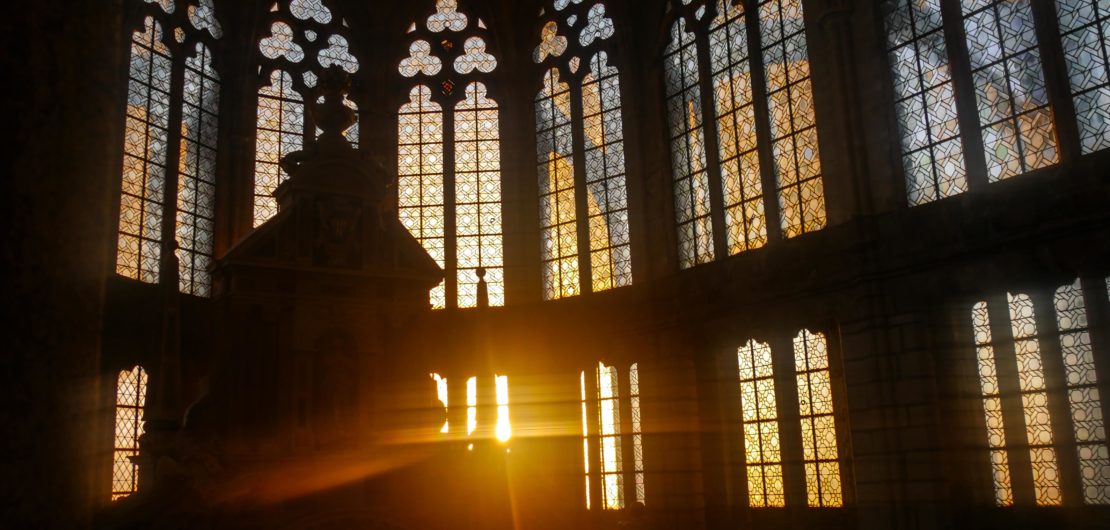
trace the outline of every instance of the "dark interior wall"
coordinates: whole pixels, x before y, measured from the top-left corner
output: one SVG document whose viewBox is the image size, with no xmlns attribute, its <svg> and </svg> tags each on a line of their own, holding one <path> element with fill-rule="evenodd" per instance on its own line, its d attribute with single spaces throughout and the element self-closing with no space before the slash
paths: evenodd
<svg viewBox="0 0 1110 530">
<path fill-rule="evenodd" d="M 123 92 L 117 75 L 123 54 L 122 1 L 80 1 L 64 2 L 28 2 L 7 11 L 1 56 L 8 81 L 7 109 L 10 137 L 5 173 L 0 182 L 4 275 L 5 346 L 0 361 L 4 427 L 1 525 L 11 528 L 76 528 L 86 524 L 95 505 L 103 503 L 99 463 L 111 453 L 98 442 L 98 434 L 111 427 L 95 420 L 104 404 L 97 397 L 105 281 L 111 270 L 115 223 L 111 219 L 113 181 L 118 180 L 118 102 Z"/>
</svg>

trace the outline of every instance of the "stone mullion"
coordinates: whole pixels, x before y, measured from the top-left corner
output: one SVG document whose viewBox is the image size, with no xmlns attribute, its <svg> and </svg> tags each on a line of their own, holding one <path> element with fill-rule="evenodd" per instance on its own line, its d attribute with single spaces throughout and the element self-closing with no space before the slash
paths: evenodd
<svg viewBox="0 0 1110 530">
<path fill-rule="evenodd" d="M 806 507 L 808 503 L 805 472 L 805 466 L 797 381 L 792 340 L 788 337 L 775 336 L 769 341 L 772 351 L 773 367 L 780 433 L 780 451 L 784 485 L 785 507 Z"/>
<path fill-rule="evenodd" d="M 768 100 L 766 70 L 763 58 L 758 5 L 756 0 L 745 0 L 744 10 L 752 90 L 753 108 L 756 124 L 757 151 L 760 168 L 766 230 L 768 244 L 784 239 L 778 188 L 773 151 L 774 140 L 770 123 L 770 109 Z"/>
<path fill-rule="evenodd" d="M 444 238 L 445 308 L 458 308 L 458 263 L 456 205 L 455 116 L 454 105 L 447 101 L 443 105 L 443 123 L 442 138 L 443 156 Z"/>
<path fill-rule="evenodd" d="M 1078 159 L 1082 155 L 1082 150 L 1076 112 L 1071 96 L 1071 89 L 1065 55 L 1054 2 L 1040 2 L 1032 1 L 1031 6 L 1042 60 L 1050 109 L 1053 116 L 1056 130 L 1057 147 L 1060 161 L 1066 162 Z"/>
<path fill-rule="evenodd" d="M 1103 431 L 1106 431 L 1106 419 L 1110 417 L 1110 296 L 1107 281 L 1101 278 L 1084 277 L 1080 281 L 1087 312 L 1088 326 L 1095 369 L 1098 382 L 1096 389 L 1100 398 L 1101 410 L 1104 423 Z M 1108 442 L 1105 438 L 1101 443 L 1105 446 Z"/>
<path fill-rule="evenodd" d="M 709 39 L 704 25 L 695 22 L 693 31 L 697 48 L 698 72 L 698 86 L 701 93 L 701 113 L 703 137 L 703 146 L 705 150 L 706 162 L 705 172 L 708 183 L 715 258 L 720 259 L 730 256 L 724 212 L 724 202 L 722 186 L 722 176 L 715 105 L 715 94 L 713 90 L 712 68 L 709 56 Z"/>
<path fill-rule="evenodd" d="M 958 118 L 961 128 L 961 136 L 965 159 L 968 189 L 972 191 L 984 189 L 988 184 L 987 167 L 974 83 L 972 78 L 970 62 L 961 8 L 959 0 L 941 0 L 941 4 L 945 41 L 949 54 Z"/>
<path fill-rule="evenodd" d="M 576 216 L 577 246 L 579 270 L 579 294 L 587 294 L 592 292 L 592 265 L 590 259 L 590 248 L 589 211 L 588 207 L 585 160 L 584 106 L 582 98 L 584 77 L 570 80 L 571 120 L 573 151 L 574 194 Z M 557 134 L 557 125 L 551 134 Z M 560 233 L 556 227 L 556 234 Z M 557 197 L 552 197 L 557 201 Z"/>
<path fill-rule="evenodd" d="M 999 396 L 1005 428 L 1004 436 L 1011 482 L 1012 497 L 1014 505 L 1035 506 L 1035 497 L 1032 467 L 1019 378 L 1014 340 L 1008 301 L 1004 294 L 988 298 L 988 309 L 995 365 L 999 389 Z"/>
<path fill-rule="evenodd" d="M 1066 505 L 1082 505 L 1082 482 L 1078 465 L 1078 454 L 1074 436 L 1074 428 L 1068 399 L 1067 376 L 1061 353 L 1060 336 L 1057 324 L 1052 292 L 1038 292 L 1030 295 L 1033 303 L 1048 402 L 1060 481 L 1062 503 Z"/>
<path fill-rule="evenodd" d="M 589 365 L 584 371 L 586 415 L 586 436 L 588 440 L 589 478 L 590 476 L 589 493 L 591 509 L 604 509 L 604 500 L 602 496 L 602 468 L 600 426 L 600 405 L 598 387 L 597 365 Z"/>
<path fill-rule="evenodd" d="M 168 263 L 178 267 L 176 259 L 167 259 L 178 247 L 176 236 L 178 188 L 182 139 L 181 132 L 184 98 L 185 57 L 180 49 L 173 56 L 171 73 L 167 141 L 167 150 L 162 203 L 161 252 L 160 269 Z M 159 270 L 160 285 L 165 283 L 169 277 L 175 279 L 179 276 L 176 271 Z M 180 287 L 174 284 L 175 289 Z"/>
</svg>

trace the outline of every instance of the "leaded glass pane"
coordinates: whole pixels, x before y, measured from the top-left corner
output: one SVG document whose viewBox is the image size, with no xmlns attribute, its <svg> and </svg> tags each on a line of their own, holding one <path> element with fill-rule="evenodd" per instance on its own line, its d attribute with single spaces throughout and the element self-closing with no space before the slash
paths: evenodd
<svg viewBox="0 0 1110 530">
<path fill-rule="evenodd" d="M 116 271 L 119 275 L 155 284 L 159 279 L 162 238 L 163 209 L 169 136 L 169 114 L 171 105 L 170 86 L 172 74 L 172 58 L 169 50 L 163 42 L 162 28 L 152 17 L 145 20 L 143 31 L 136 32 L 132 35 L 125 129 Z"/>
<path fill-rule="evenodd" d="M 752 340 L 738 349 L 739 378 L 742 414 L 741 419 L 744 441 L 748 489 L 748 504 L 752 507 L 785 507 L 784 482 L 771 348 L 768 344 Z"/>
<path fill-rule="evenodd" d="M 824 334 L 802 330 L 794 339 L 795 372 L 798 389 L 798 401 L 802 436 L 803 458 L 805 470 L 808 505 L 812 507 L 843 507 L 843 500 L 836 429 L 829 366 L 827 341 Z"/>
<path fill-rule="evenodd" d="M 148 380 L 148 373 L 141 367 L 137 366 L 132 369 L 122 371 L 118 374 L 116 392 L 114 449 L 113 454 L 112 500 L 120 499 L 138 491 L 138 472 L 139 440 L 144 431 L 144 411 Z"/>
<path fill-rule="evenodd" d="M 540 197 L 540 222 L 542 247 L 544 294 L 546 300 L 578 295 L 580 290 L 574 171 L 570 87 L 559 80 L 558 69 L 551 69 L 545 76 L 545 85 L 536 102 L 537 128 L 537 155 Z"/>
<path fill-rule="evenodd" d="M 1049 104 L 1030 0 L 963 0 L 963 15 L 968 47 L 986 157 L 989 181 L 994 182 L 1057 163 L 1059 156 L 1052 108 Z"/>
<path fill-rule="evenodd" d="M 490 306 L 504 306 L 504 293 L 499 126 L 498 104 L 487 96 L 485 84 L 473 82 L 466 87 L 465 96 L 455 107 L 455 164 L 457 269 L 458 307 L 477 307 L 478 268 L 485 269 Z"/>
<path fill-rule="evenodd" d="M 179 247 L 179 279 L 181 292 L 207 297 L 210 292 L 210 280 L 208 270 L 213 255 L 215 212 L 215 183 L 218 136 L 219 78 L 212 65 L 212 55 L 206 46 L 197 43 L 194 57 L 186 58 L 185 67 L 181 131 L 181 148 L 179 164 L 177 199 L 176 237 Z"/>
<path fill-rule="evenodd" d="M 671 28 L 671 40 L 666 49 L 664 59 L 668 119 L 670 130 L 676 222 L 678 237 L 680 267 L 684 269 L 713 261 L 715 255 L 712 228 L 709 184 L 702 118 L 702 99 L 699 83 L 698 52 L 694 34 L 686 30 L 686 20 L 679 18 Z"/>
<path fill-rule="evenodd" d="M 276 189 L 287 177 L 278 162 L 288 154 L 302 149 L 304 138 L 304 109 L 302 97 L 293 88 L 291 75 L 278 69 L 271 74 L 271 85 L 259 89 L 256 128 L 254 205 L 254 226 L 259 226 L 277 214 L 277 202 L 273 195 Z"/>
<path fill-rule="evenodd" d="M 887 25 L 888 49 L 895 86 L 896 109 L 902 136 L 902 151 L 909 205 L 919 205 L 967 191 L 966 168 L 960 134 L 960 128 L 939 0 L 887 0 L 884 4 Z"/>
<path fill-rule="evenodd" d="M 1082 153 L 1090 153 L 1110 147 L 1110 41 L 1106 38 L 1110 32 L 1110 5 L 1104 0 L 1057 0 L 1056 2 L 1065 59 L 1068 67 L 1069 78 L 1080 135 Z"/>
<path fill-rule="evenodd" d="M 412 89 L 409 102 L 400 108 L 398 130 L 398 209 L 400 220 L 441 268 L 445 268 L 444 185 L 443 132 L 443 115 L 441 107 L 431 100 L 431 91 L 428 87 L 421 85 Z M 429 293 L 433 308 L 444 308 L 446 304 L 444 283 L 442 282 Z"/>
<path fill-rule="evenodd" d="M 761 247 L 767 243 L 767 229 L 756 132 L 753 92 L 746 23 L 746 14 L 741 4 L 732 5 L 729 0 L 719 0 L 718 13 L 710 25 L 709 48 L 712 74 L 725 211 L 725 225 L 730 255 Z"/>
</svg>

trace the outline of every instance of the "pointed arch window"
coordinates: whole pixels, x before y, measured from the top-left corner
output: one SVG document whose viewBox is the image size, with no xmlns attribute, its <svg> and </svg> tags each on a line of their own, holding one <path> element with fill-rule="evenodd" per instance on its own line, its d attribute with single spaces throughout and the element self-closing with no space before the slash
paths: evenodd
<svg viewBox="0 0 1110 530">
<path fill-rule="evenodd" d="M 669 3 L 673 18 L 670 41 L 664 53 L 665 86 L 673 168 L 679 263 L 683 269 L 764 246 L 772 240 L 790 238 L 822 229 L 827 225 L 823 180 L 803 12 L 801 0 L 755 0 L 741 1 L 675 0 Z M 775 198 L 768 197 L 764 190 L 774 190 Z M 768 223 L 767 218 L 778 218 L 778 223 Z M 711 108 L 702 102 L 711 99 Z"/>
<path fill-rule="evenodd" d="M 128 496 L 138 490 L 138 472 L 139 440 L 144 431 L 144 411 L 148 380 L 148 374 L 140 365 L 131 369 L 120 371 L 117 378 L 116 395 L 114 448 L 112 490 L 112 501 Z"/>
<path fill-rule="evenodd" d="M 1000 506 L 1023 505 L 1110 505 L 1110 462 L 1097 363 L 1107 348 L 1089 325 L 1088 307 L 1108 305 L 1103 280 L 1083 278 L 1053 290 L 992 296 L 973 305 L 971 319 L 978 369 L 989 460 L 996 504 Z"/>
<path fill-rule="evenodd" d="M 330 67 L 338 67 L 350 74 L 358 73 L 360 63 L 350 46 L 352 39 L 346 21 L 335 15 L 325 0 L 282 0 L 273 4 L 266 18 L 266 26 L 258 43 L 256 59 L 259 66 L 253 197 L 253 226 L 260 226 L 278 213 L 278 205 L 273 193 L 288 177 L 280 167 L 282 157 L 312 145 L 320 132 L 306 110 L 305 104 L 320 100 L 315 91 L 318 80 L 323 70 Z M 357 149 L 359 132 L 357 124 L 343 133 L 348 141 Z M 343 101 L 350 108 L 358 112 L 357 91 Z"/>
<path fill-rule="evenodd" d="M 532 59 L 543 68 L 543 87 L 536 99 L 537 137 L 537 165 L 539 177 L 541 248 L 545 299 L 557 299 L 588 292 L 597 292 L 632 284 L 632 276 L 621 91 L 618 69 L 611 62 L 614 28 L 603 1 L 547 2 L 541 14 L 544 25 Z"/>
<path fill-rule="evenodd" d="M 505 303 L 499 106 L 484 80 L 497 69 L 498 61 L 489 48 L 491 33 L 483 21 L 459 11 L 456 0 L 437 0 L 436 11 L 421 24 L 413 24 L 407 33 L 409 55 L 397 65 L 400 75 L 414 81 L 407 101 L 398 110 L 398 213 L 401 221 L 447 273 L 444 282 L 431 291 L 430 302 L 436 308 L 480 306 L 488 300 L 478 300 L 484 282 L 490 306 L 501 306 Z"/>
<path fill-rule="evenodd" d="M 210 0 L 194 0 L 178 4 L 173 2 L 135 2 L 138 28 L 132 35 L 124 129 L 121 192 L 117 248 L 116 271 L 120 276 L 155 284 L 161 277 L 162 253 L 176 249 L 179 259 L 179 288 L 183 293 L 207 296 L 211 287 L 207 269 L 213 255 L 215 182 L 218 136 L 219 76 L 215 68 L 212 52 L 222 34 Z"/>
<path fill-rule="evenodd" d="M 595 368 L 580 373 L 586 508 L 594 508 L 594 499 L 599 500 L 598 508 L 606 510 L 622 510 L 635 502 L 643 504 L 646 500 L 644 470 L 643 439 L 641 424 L 639 374 L 638 363 L 631 364 L 626 371 L 600 362 Z"/>
</svg>

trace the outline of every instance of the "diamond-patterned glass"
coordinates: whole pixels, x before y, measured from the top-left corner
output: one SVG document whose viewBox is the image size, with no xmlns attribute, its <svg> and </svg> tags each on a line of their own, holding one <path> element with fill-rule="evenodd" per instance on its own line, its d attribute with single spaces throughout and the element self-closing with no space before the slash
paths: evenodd
<svg viewBox="0 0 1110 530">
<path fill-rule="evenodd" d="M 1061 353 L 1065 370 L 1067 393 L 1080 468 L 1080 474 L 1083 485 L 1083 496 L 1085 504 L 1100 505 L 1110 504 L 1110 460 L 1107 456 L 1107 441 L 1097 374 L 1088 321 L 1085 296 L 1080 281 L 1076 280 L 1073 284 L 1063 286 L 1056 290 L 1054 300 Z"/>
<path fill-rule="evenodd" d="M 544 88 L 536 100 L 537 128 L 537 156 L 540 198 L 540 221 L 543 267 L 544 297 L 549 300 L 580 294 L 578 243 L 577 232 L 570 87 L 560 80 L 558 70 L 553 68 L 544 77 Z"/>
<path fill-rule="evenodd" d="M 1110 32 L 1110 7 L 1105 0 L 1057 0 L 1056 3 L 1064 54 L 1079 128 L 1082 153 L 1087 154 L 1110 147 L 1110 41 L 1107 37 Z"/>
<path fill-rule="evenodd" d="M 128 496 L 138 490 L 138 472 L 139 440 L 144 430 L 143 417 L 148 380 L 147 372 L 139 365 L 132 369 L 121 371 L 117 378 L 113 476 L 112 481 L 112 501 Z"/>
<path fill-rule="evenodd" d="M 632 276 L 627 193 L 625 179 L 625 158 L 622 111 L 619 77 L 617 69 L 609 64 L 607 52 L 600 52 L 590 60 L 590 69 L 582 80 L 584 151 L 591 274 L 593 291 L 597 292 L 632 284 Z"/>
<path fill-rule="evenodd" d="M 897 115 L 902 137 L 902 151 L 908 198 L 910 206 L 923 204 L 967 191 L 966 171 L 951 71 L 945 40 L 940 0 L 886 0 L 883 5 L 887 27 L 887 47 L 894 80 Z"/>
<path fill-rule="evenodd" d="M 673 169 L 676 224 L 678 237 L 680 267 L 684 269 L 713 261 L 715 256 L 712 228 L 709 184 L 702 118 L 702 97 L 699 85 L 698 50 L 694 34 L 686 30 L 686 19 L 680 18 L 671 27 L 671 39 L 664 54 L 665 84 Z"/>
<path fill-rule="evenodd" d="M 455 152 L 456 228 L 457 262 L 456 277 L 459 307 L 476 307 L 478 303 L 478 268 L 485 268 L 490 306 L 504 306 L 504 284 L 503 265 L 499 123 L 498 103 L 487 97 L 485 84 L 475 82 L 466 87 L 465 98 L 455 106 Z"/>
<path fill-rule="evenodd" d="M 771 349 L 768 344 L 751 340 L 737 350 L 742 417 L 741 421 L 744 437 L 748 491 L 748 504 L 752 507 L 785 507 L 784 483 Z"/>
<path fill-rule="evenodd" d="M 808 48 L 801 0 L 762 0 L 759 5 L 760 30 L 773 144 L 773 159 L 779 198 L 781 224 L 783 235 L 789 238 L 822 229 L 827 224 L 820 155 L 817 134 L 813 92 L 808 55 Z"/>
<path fill-rule="evenodd" d="M 824 334 L 803 330 L 794 339 L 795 374 L 798 387 L 798 401 L 802 436 L 803 458 L 805 468 L 808 505 L 812 507 L 843 507 L 843 496 L 841 484 L 837 438 L 829 366 L 827 340 Z"/>
<path fill-rule="evenodd" d="M 729 0 L 718 0 L 717 15 L 712 21 L 709 32 L 709 52 L 712 72 L 714 97 L 725 211 L 725 225 L 730 255 L 762 247 L 768 241 L 756 130 L 753 92 L 746 23 L 746 14 L 741 4 L 732 5 Z"/>
<path fill-rule="evenodd" d="M 270 85 L 259 89 L 256 128 L 254 205 L 254 226 L 259 226 L 277 214 L 277 202 L 273 195 L 274 191 L 287 177 L 279 164 L 282 158 L 292 152 L 302 150 L 304 138 L 304 105 L 300 94 L 294 90 L 291 76 L 286 72 L 278 70 L 273 72 Z"/>
<path fill-rule="evenodd" d="M 410 101 L 401 107 L 398 116 L 398 211 L 401 222 L 443 269 L 446 265 L 445 256 L 443 130 L 443 115 L 441 106 L 431 100 L 431 89 L 420 84 L 410 91 Z M 442 282 L 429 293 L 433 308 L 444 308 L 446 304 L 444 283 Z"/>
<path fill-rule="evenodd" d="M 986 302 L 978 302 L 972 310 L 972 320 L 981 390 L 990 456 L 996 504 L 1000 506 L 1009 506 L 1013 504 L 1013 493 L 1006 444 L 1005 428 L 1003 418 L 997 367 L 995 358 L 988 306 Z"/>
<path fill-rule="evenodd" d="M 963 0 L 963 15 L 969 53 L 986 157 L 989 181 L 995 182 L 1057 163 L 1059 158 L 1053 111 L 1049 104 L 1030 0 Z"/>
<path fill-rule="evenodd" d="M 208 270 L 213 255 L 215 212 L 215 191 L 216 157 L 218 140 L 219 78 L 212 65 L 212 54 L 204 44 L 197 43 L 196 54 L 185 61 L 184 97 L 181 130 L 181 149 L 179 165 L 177 200 L 176 236 L 179 247 L 179 279 L 181 292 L 207 297 L 210 292 L 210 280 Z"/>
<path fill-rule="evenodd" d="M 164 197 L 169 136 L 169 114 L 171 105 L 170 86 L 172 67 L 172 58 L 169 50 L 163 42 L 162 28 L 152 17 L 145 20 L 143 31 L 136 32 L 132 35 L 125 130 L 116 272 L 122 276 L 150 283 L 158 282 L 161 252 L 163 204 Z"/>
</svg>

